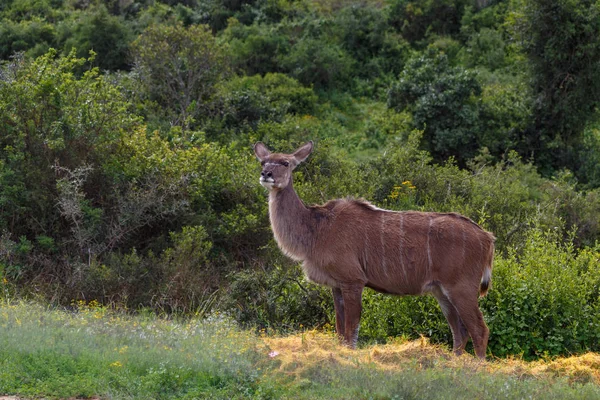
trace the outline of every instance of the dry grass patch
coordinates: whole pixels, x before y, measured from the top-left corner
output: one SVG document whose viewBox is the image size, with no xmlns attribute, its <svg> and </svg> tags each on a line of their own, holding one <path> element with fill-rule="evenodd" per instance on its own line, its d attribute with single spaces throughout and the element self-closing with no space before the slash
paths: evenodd
<svg viewBox="0 0 600 400">
<path fill-rule="evenodd" d="M 568 377 L 570 382 L 585 383 L 591 382 L 596 384 L 600 384 L 600 354 L 594 353 L 587 353 L 582 355 L 556 359 L 546 362 L 538 362 L 538 365 L 533 367 L 533 370 L 545 375 Z"/>
<path fill-rule="evenodd" d="M 491 358 L 483 362 L 468 353 L 457 358 L 447 347 L 429 343 L 427 338 L 411 341 L 396 340 L 388 344 L 367 346 L 354 350 L 342 346 L 334 334 L 312 330 L 285 337 L 265 337 L 264 341 L 271 350 L 272 360 L 278 363 L 277 369 L 289 376 L 303 379 L 308 371 L 318 364 L 325 369 L 329 366 L 359 368 L 363 366 L 374 367 L 382 371 L 399 372 L 406 369 L 419 370 L 434 368 L 461 370 L 467 373 L 484 373 L 505 375 L 519 380 L 532 379 L 541 379 L 553 381 L 558 378 L 567 380 L 571 383 L 592 383 L 600 386 L 600 354 L 592 353 L 562 358 L 529 362 L 516 357 L 499 359 Z"/>
</svg>

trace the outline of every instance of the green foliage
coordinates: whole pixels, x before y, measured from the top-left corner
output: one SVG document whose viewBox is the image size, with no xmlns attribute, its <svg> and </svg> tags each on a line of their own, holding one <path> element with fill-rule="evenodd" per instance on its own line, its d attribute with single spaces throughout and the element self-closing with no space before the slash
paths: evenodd
<svg viewBox="0 0 600 400">
<path fill-rule="evenodd" d="M 578 168 L 575 169 L 576 174 L 581 181 L 586 182 L 588 187 L 595 188 L 600 187 L 600 172 L 597 167 L 600 163 L 600 130 L 598 124 L 592 124 L 584 131 L 583 142 L 579 154 L 579 159 Z"/>
<path fill-rule="evenodd" d="M 497 157 L 501 157 L 510 149 L 519 150 L 528 157 L 532 151 L 524 146 L 522 134 L 531 124 L 531 111 L 533 107 L 531 98 L 528 94 L 528 87 L 517 78 L 512 82 L 491 82 L 482 86 L 482 90 L 480 102 L 480 130 L 478 134 L 479 145 Z"/>
<path fill-rule="evenodd" d="M 62 31 L 63 48 L 66 55 L 75 48 L 79 57 L 87 57 L 92 50 L 99 56 L 95 58 L 95 64 L 104 70 L 118 70 L 128 69 L 130 65 L 128 54 L 132 35 L 130 27 L 120 18 L 111 15 L 103 4 L 83 11 L 70 29 Z"/>
<path fill-rule="evenodd" d="M 284 265 L 275 265 L 249 272 L 244 271 L 237 273 L 233 276 L 229 294 L 226 299 L 225 307 L 231 310 L 235 319 L 245 326 L 278 332 L 296 330 L 304 327 L 325 325 L 329 321 L 327 310 L 332 308 L 330 290 L 315 285 L 307 284 L 300 269 L 296 267 L 291 267 L 289 262 L 284 262 Z"/>
<path fill-rule="evenodd" d="M 399 74 L 409 55 L 409 46 L 405 39 L 396 33 L 387 22 L 384 10 L 364 5 L 355 4 L 344 8 L 335 16 L 334 22 L 343 47 L 357 62 L 361 67 L 356 69 L 356 74 L 361 77 L 375 80 L 388 74 L 393 75 Z"/>
<path fill-rule="evenodd" d="M 420 297 L 406 297 L 390 296 L 368 290 L 363 293 L 363 309 L 359 336 L 362 341 L 384 343 L 389 339 L 400 337 L 417 338 L 421 335 L 425 335 L 433 341 L 441 343 L 452 343 L 452 334 L 437 302 L 432 296 Z"/>
<path fill-rule="evenodd" d="M 461 38 L 464 40 L 485 29 L 494 30 L 503 30 L 502 28 L 506 19 L 509 8 L 509 2 L 500 0 L 487 0 L 484 2 L 480 3 L 481 7 L 475 7 L 472 5 L 465 6 L 460 25 Z"/>
<path fill-rule="evenodd" d="M 216 84 L 228 74 L 228 65 L 223 49 L 217 45 L 215 39 L 206 26 L 197 25 L 186 28 L 180 24 L 172 25 L 151 25 L 132 45 L 133 56 L 139 76 L 150 101 L 156 102 L 159 107 L 156 112 L 163 112 L 165 116 L 173 124 L 189 130 L 210 109 L 209 102 L 216 90 Z"/>
<path fill-rule="evenodd" d="M 506 45 L 502 33 L 496 30 L 488 28 L 482 28 L 481 30 L 472 34 L 467 43 L 464 57 L 466 66 L 471 68 L 477 66 L 484 67 L 492 71 L 506 66 Z"/>
<path fill-rule="evenodd" d="M 227 128 L 249 127 L 255 130 L 260 122 L 272 121 L 281 122 L 286 115 L 291 114 L 303 115 L 313 113 L 315 109 L 317 98 L 312 89 L 303 87 L 294 79 L 282 74 L 267 73 L 264 77 L 257 75 L 250 77 L 238 77 L 223 83 L 219 91 L 221 105 L 222 123 Z"/>
<path fill-rule="evenodd" d="M 7 19 L 3 19 L 0 24 L 0 59 L 8 59 L 16 53 L 21 52 L 26 52 L 28 56 L 36 57 L 46 53 L 50 47 L 56 40 L 56 34 L 55 27 L 39 19 L 17 22 Z"/>
<path fill-rule="evenodd" d="M 288 37 L 275 27 L 271 25 L 261 24 L 254 24 L 250 26 L 243 25 L 235 19 L 231 19 L 228 24 L 227 28 L 223 33 L 221 40 L 226 42 L 228 45 L 233 66 L 243 71 L 249 75 L 261 74 L 262 75 L 272 72 L 281 72 L 283 69 L 280 58 L 289 51 L 291 46 Z"/>
<path fill-rule="evenodd" d="M 600 33 L 600 8 L 596 1 L 578 1 L 564 0 L 553 2 L 542 0 L 525 0 L 516 3 L 511 20 L 516 31 L 520 33 L 520 38 L 531 65 L 536 108 L 534 110 L 535 125 L 529 133 L 528 142 L 529 146 L 538 152 L 538 162 L 546 169 L 559 166 L 575 167 L 574 148 L 580 141 L 587 122 L 593 118 L 600 99 L 600 84 L 598 80 L 595 67 L 600 59 L 600 44 L 597 39 Z"/>
<path fill-rule="evenodd" d="M 400 110 L 408 108 L 412 111 L 415 128 L 424 130 L 424 139 L 438 160 L 453 156 L 462 161 L 472 157 L 477 147 L 476 133 L 479 129 L 480 121 L 480 108 L 475 99 L 481 92 L 481 86 L 472 72 L 459 67 L 451 67 L 447 55 L 430 50 L 424 55 L 409 61 L 398 82 L 391 87 L 388 93 L 388 107 Z"/>
<path fill-rule="evenodd" d="M 15 237 L 25 235 L 33 238 L 39 234 L 58 236 L 67 228 L 61 220 L 60 211 L 55 207 L 57 199 L 56 185 L 60 176 L 88 165 L 97 165 L 116 147 L 115 142 L 122 131 L 133 129 L 138 123 L 138 119 L 127 112 L 128 107 L 119 92 L 108 84 L 96 69 L 89 70 L 79 79 L 74 76 L 73 70 L 82 67 L 86 61 L 75 57 L 57 58 L 55 53 L 51 52 L 32 63 L 27 63 L 17 59 L 5 69 L 7 79 L 0 82 L 0 118 L 6 127 L 0 140 L 1 154 L 2 186 L 0 197 L 3 203 L 0 226 L 11 231 Z M 90 190 L 103 182 L 102 174 L 92 174 Z M 40 216 L 35 222 L 30 219 L 31 214 Z M 80 188 L 83 177 L 76 177 Z"/>
<path fill-rule="evenodd" d="M 353 60 L 342 47 L 335 43 L 320 39 L 306 37 L 299 40 L 293 47 L 288 54 L 283 56 L 281 60 L 281 64 L 285 70 L 289 71 L 289 74 L 305 85 L 312 85 L 317 89 L 321 89 L 342 88 L 348 85 L 353 67 Z"/>
<path fill-rule="evenodd" d="M 447 0 L 439 1 L 431 0 L 423 1 L 395 0 L 391 3 L 389 19 L 391 25 L 395 27 L 402 35 L 405 38 L 412 43 L 419 42 L 433 34 L 444 35 L 456 34 L 460 29 L 460 22 L 466 6 L 473 3 L 467 0 Z"/>
<path fill-rule="evenodd" d="M 252 175 L 245 171 L 250 153 L 232 161 L 232 153 L 213 145 L 199 143 L 193 147 L 174 129 L 168 142 L 156 132 L 149 134 L 136 117 L 128 113 L 128 107 L 121 92 L 93 69 L 77 78 L 72 71 L 84 65 L 85 61 L 74 57 L 56 58 L 53 52 L 31 63 L 16 61 L 6 69 L 8 80 L 1 83 L 0 94 L 2 99 L 1 118 L 8 126 L 1 140 L 1 174 L 2 178 L 0 228 L 9 232 L 5 242 L 11 244 L 1 257 L 13 276 L 25 280 L 52 274 L 69 283 L 62 290 L 67 298 L 83 291 L 98 299 L 158 305 L 166 309 L 193 309 L 207 292 L 216 288 L 223 277 L 213 273 L 212 263 L 207 260 L 209 249 L 199 258 L 181 248 L 182 244 L 165 245 L 162 238 L 181 229 L 187 219 L 192 230 L 210 225 L 206 244 L 230 256 L 211 255 L 222 262 L 240 255 L 234 251 L 254 253 L 257 243 L 263 243 L 267 237 L 252 234 L 260 218 L 248 215 L 243 226 L 230 216 L 241 211 L 256 214 L 266 206 L 258 200 L 258 188 L 248 182 Z M 187 272 L 173 258 L 174 251 L 188 256 Z M 190 290 L 181 278 L 203 281 Z M 229 168 L 241 162 L 237 175 L 232 175 Z M 199 265 L 207 266 L 204 274 L 195 275 Z M 62 271 L 62 276 L 56 276 L 55 268 Z M 244 199 L 244 207 L 239 209 L 240 199 Z M 158 298 L 152 290 L 162 293 Z"/>
<path fill-rule="evenodd" d="M 562 354 L 566 352 L 597 351 L 600 327 L 598 323 L 599 293 L 598 249 L 576 251 L 572 246 L 562 245 L 555 233 L 531 230 L 527 239 L 519 248 L 513 248 L 506 257 L 497 257 L 494 269 L 494 288 L 482 302 L 493 337 L 490 341 L 490 350 L 494 355 L 521 354 L 527 358 Z"/>
</svg>

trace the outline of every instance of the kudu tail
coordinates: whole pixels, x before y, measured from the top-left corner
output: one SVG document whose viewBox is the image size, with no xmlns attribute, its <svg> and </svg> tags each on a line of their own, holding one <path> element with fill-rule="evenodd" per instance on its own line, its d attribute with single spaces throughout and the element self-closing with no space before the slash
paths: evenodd
<svg viewBox="0 0 600 400">
<path fill-rule="evenodd" d="M 484 266 L 483 274 L 481 280 L 479 293 L 481 298 L 486 295 L 491 286 L 492 271 L 492 267 L 494 254 L 494 241 L 492 241 L 489 247 Z"/>
</svg>

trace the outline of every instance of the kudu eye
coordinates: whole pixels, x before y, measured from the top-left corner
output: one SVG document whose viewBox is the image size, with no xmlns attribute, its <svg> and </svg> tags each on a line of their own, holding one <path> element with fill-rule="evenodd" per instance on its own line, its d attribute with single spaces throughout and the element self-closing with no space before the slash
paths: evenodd
<svg viewBox="0 0 600 400">
<path fill-rule="evenodd" d="M 287 167 L 288 165 L 289 167 L 289 162 L 286 161 L 285 160 L 282 164 Z"/>
</svg>

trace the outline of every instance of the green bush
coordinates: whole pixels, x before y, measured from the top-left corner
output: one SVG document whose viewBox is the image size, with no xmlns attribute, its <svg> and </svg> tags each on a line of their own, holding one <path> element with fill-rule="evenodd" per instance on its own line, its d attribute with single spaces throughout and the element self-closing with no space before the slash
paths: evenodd
<svg viewBox="0 0 600 400">
<path fill-rule="evenodd" d="M 117 89 L 113 87 L 94 69 L 88 71 L 78 78 L 73 71 L 84 65 L 87 60 L 70 57 L 56 58 L 56 52 L 51 52 L 33 62 L 17 60 L 7 66 L 5 80 L 0 81 L 0 116 L 5 126 L 0 141 L 0 176 L 2 180 L 0 191 L 3 206 L 0 212 L 0 228 L 7 229 L 16 237 L 24 235 L 32 239 L 42 234 L 57 239 L 70 230 L 69 217 L 65 214 L 66 220 L 60 215 L 71 211 L 83 218 L 83 214 L 79 215 L 79 191 L 85 182 L 86 190 L 94 192 L 106 182 L 100 167 L 107 157 L 115 148 L 121 132 L 134 129 L 139 123 L 139 119 L 128 113 L 128 106 Z M 61 193 L 71 195 L 69 199 L 77 203 L 68 209 L 56 207 Z M 90 213 L 97 203 L 85 205 Z M 35 222 L 30 219 L 31 215 L 39 215 Z M 65 186 L 67 181 L 71 182 L 70 190 Z M 65 182 L 60 188 L 59 177 Z"/>
<path fill-rule="evenodd" d="M 196 128 L 201 120 L 207 117 L 211 109 L 211 99 L 216 92 L 217 84 L 229 74 L 229 66 L 224 49 L 218 45 L 210 30 L 205 25 L 196 25 L 186 28 L 180 24 L 173 25 L 150 25 L 132 44 L 133 59 L 136 64 L 136 70 L 143 87 L 143 92 L 138 94 L 142 99 L 156 102 L 158 107 L 154 108 L 161 118 L 170 121 L 171 125 L 179 126 L 186 130 Z"/>
<path fill-rule="evenodd" d="M 303 87 L 294 79 L 282 74 L 267 73 L 264 77 L 259 75 L 248 77 L 236 77 L 222 84 L 219 93 L 221 112 L 224 127 L 231 129 L 246 127 L 256 129 L 259 123 L 269 121 L 281 122 L 287 114 L 295 114 L 299 115 L 310 114 L 314 112 L 317 98 L 312 89 Z"/>
<path fill-rule="evenodd" d="M 429 0 L 423 1 L 395 0 L 391 2 L 389 14 L 389 23 L 393 26 L 412 44 L 419 44 L 430 35 L 434 34 L 443 35 L 457 34 L 460 29 L 462 16 L 465 11 L 466 6 L 473 4 L 467 0 L 445 0 L 441 1 Z"/>
<path fill-rule="evenodd" d="M 479 32 L 473 33 L 467 42 L 467 46 L 463 54 L 467 67 L 472 68 L 476 66 L 484 67 L 492 71 L 506 66 L 505 42 L 503 38 L 502 33 L 496 30 L 488 28 L 482 28 Z"/>
<path fill-rule="evenodd" d="M 328 310 L 334 306 L 329 289 L 305 282 L 301 269 L 297 266 L 292 266 L 288 260 L 281 260 L 276 264 L 256 270 L 239 272 L 231 276 L 231 284 L 228 295 L 225 297 L 223 306 L 230 310 L 235 319 L 243 325 L 278 332 L 287 332 L 305 327 L 312 327 L 323 326 L 329 322 Z M 278 260 L 283 257 L 277 256 Z"/>
<path fill-rule="evenodd" d="M 23 52 L 30 56 L 35 57 L 39 56 L 47 52 L 56 42 L 56 28 L 52 25 L 38 18 L 32 20 L 16 22 L 9 19 L 2 19 L 0 25 L 0 59 L 7 60 L 16 53 Z"/>
<path fill-rule="evenodd" d="M 293 46 L 288 54 L 281 56 L 281 63 L 284 69 L 292 76 L 303 84 L 307 86 L 313 85 L 315 89 L 342 89 L 348 87 L 353 67 L 353 60 L 342 47 L 335 43 L 322 39 L 318 39 L 306 37 L 301 39 Z"/>
<path fill-rule="evenodd" d="M 264 24 L 254 24 L 250 26 L 243 25 L 235 19 L 231 19 L 228 24 L 227 28 L 219 38 L 228 44 L 232 65 L 249 75 L 261 74 L 262 75 L 272 72 L 281 72 L 283 68 L 280 57 L 290 51 L 291 45 L 289 39 L 286 35 L 280 32 L 279 26 L 268 25 Z"/>
<path fill-rule="evenodd" d="M 386 75 L 396 75 L 400 73 L 408 57 L 410 49 L 406 40 L 395 32 L 386 20 L 385 9 L 381 9 L 364 5 L 354 4 L 340 10 L 335 16 L 333 22 L 335 24 L 334 35 L 339 37 L 340 42 L 343 47 L 356 61 L 357 65 L 354 69 L 354 74 L 362 78 L 373 80 Z"/>
<path fill-rule="evenodd" d="M 73 49 L 77 51 L 77 55 L 81 57 L 87 57 L 92 51 L 99 55 L 94 60 L 94 64 L 104 70 L 128 70 L 132 64 L 128 56 L 130 43 L 133 39 L 131 29 L 122 18 L 110 15 L 105 6 L 101 4 L 99 6 L 93 7 L 81 12 L 78 17 L 68 28 L 64 25 L 58 40 L 62 43 L 64 54 L 68 54 Z"/>
<path fill-rule="evenodd" d="M 414 339 L 422 335 L 437 343 L 452 343 L 452 334 L 437 301 L 432 296 L 418 297 L 414 296 L 404 297 L 386 295 L 367 289 L 363 295 L 363 307 L 359 337 L 363 342 L 370 342 L 384 343 L 390 339 L 400 337 Z"/>
<path fill-rule="evenodd" d="M 554 233 L 532 229 L 521 247 L 513 247 L 506 257 L 496 257 L 493 275 L 493 288 L 485 299 L 481 302 L 491 331 L 490 350 L 493 355 L 520 354 L 527 358 L 597 350 L 600 337 L 599 313 L 600 305 L 599 254 L 598 249 L 576 250 L 570 244 L 563 244 L 562 239 Z"/>
<path fill-rule="evenodd" d="M 126 304 L 160 305 L 163 309 L 190 310 L 220 285 L 226 273 L 243 260 L 251 258 L 268 239 L 267 235 L 256 235 L 256 226 L 265 225 L 265 203 L 259 194 L 262 189 L 254 180 L 255 166 L 248 151 L 238 154 L 235 149 L 202 142 L 202 134 L 192 147 L 183 132 L 173 129 L 165 139 L 157 132 L 148 133 L 138 118 L 132 115 L 122 93 L 94 68 L 78 77 L 73 73 L 87 61 L 73 57 L 60 58 L 53 52 L 32 62 L 16 60 L 5 69 L 7 80 L 0 82 L 0 118 L 8 124 L 0 141 L 3 150 L 0 154 L 0 228 L 3 234 L 1 262 L 12 279 L 23 282 L 35 279 L 52 286 L 62 301 L 89 295 L 105 301 L 121 301 Z M 200 258 L 185 250 L 181 241 L 196 230 L 206 233 L 206 243 L 212 243 Z M 206 280 L 193 287 L 185 287 L 180 279 L 193 276 L 198 267 L 206 272 L 189 281 Z M 171 262 L 177 252 L 186 254 Z M 220 273 L 210 274 L 217 266 L 221 268 Z M 173 269 L 185 257 L 188 261 Z M 174 282 L 171 288 L 164 282 Z M 33 221 L 31 215 L 40 216 Z"/>
<path fill-rule="evenodd" d="M 533 126 L 526 132 L 528 149 L 537 153 L 536 160 L 547 176 L 560 167 L 577 168 L 576 151 L 583 138 L 583 133 L 587 124 L 594 122 L 595 110 L 600 103 L 600 82 L 597 78 L 595 65 L 600 61 L 600 43 L 597 39 L 600 33 L 600 9 L 594 1 L 577 2 L 566 0 L 551 2 L 540 0 L 524 0 L 516 3 L 507 22 L 517 36 L 527 56 L 535 107 L 533 111 Z"/>
<path fill-rule="evenodd" d="M 399 80 L 388 91 L 388 106 L 399 111 L 408 109 L 412 112 L 414 126 L 424 131 L 425 144 L 429 146 L 437 160 L 453 156 L 461 162 L 474 156 L 478 146 L 476 133 L 480 125 L 480 107 L 476 99 L 481 93 L 481 87 L 473 72 L 460 67 L 452 67 L 446 55 L 431 49 L 426 53 L 410 60 L 400 76 Z"/>
<path fill-rule="evenodd" d="M 577 177 L 581 182 L 585 182 L 585 187 L 590 188 L 596 188 L 600 187 L 600 172 L 597 167 L 600 163 L 600 128 L 595 124 L 590 124 L 584 132 L 582 144 L 578 151 L 579 159 L 578 167 L 573 170 Z"/>
</svg>

